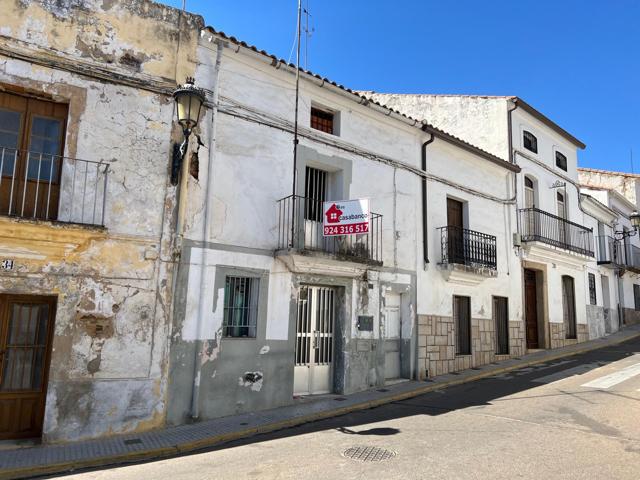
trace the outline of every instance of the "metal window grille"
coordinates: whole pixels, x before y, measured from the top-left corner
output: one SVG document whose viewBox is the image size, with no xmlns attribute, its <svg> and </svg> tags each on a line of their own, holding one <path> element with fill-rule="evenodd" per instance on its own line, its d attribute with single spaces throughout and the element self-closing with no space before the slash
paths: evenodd
<svg viewBox="0 0 640 480">
<path fill-rule="evenodd" d="M 567 157 L 561 153 L 559 152 L 555 152 L 555 154 L 556 166 L 561 169 L 565 171 L 567 171 Z"/>
<path fill-rule="evenodd" d="M 597 303 L 596 286 L 596 279 L 595 274 L 589 272 L 588 277 L 589 292 L 590 304 L 592 305 L 596 305 Z"/>
<path fill-rule="evenodd" d="M 223 337 L 248 337 L 252 338 L 256 336 L 258 306 L 259 278 L 231 276 L 226 277 L 225 289 L 223 331 Z"/>
<path fill-rule="evenodd" d="M 319 222 L 323 222 L 323 204 L 326 200 L 327 183 L 328 172 L 312 167 L 306 167 L 305 174 L 305 208 L 304 219 Z"/>
<path fill-rule="evenodd" d="M 634 299 L 634 304 L 635 310 L 640 310 L 640 285 L 636 284 L 633 285 Z"/>
<path fill-rule="evenodd" d="M 568 276 L 562 276 L 563 309 L 565 329 L 567 339 L 573 339 L 577 338 L 575 303 L 574 281 L 572 277 Z"/>
<path fill-rule="evenodd" d="M 537 144 L 537 139 L 531 132 L 525 131 L 523 133 L 523 144 L 525 148 L 535 153 L 539 152 L 538 151 Z"/>
<path fill-rule="evenodd" d="M 456 355 L 471 355 L 471 322 L 470 297 L 454 296 L 454 306 L 453 310 L 456 329 Z"/>
<path fill-rule="evenodd" d="M 501 355 L 509 355 L 509 343 L 508 324 L 509 320 L 508 307 L 508 298 L 504 297 L 494 297 L 493 302 L 493 306 L 496 325 L 496 354 Z"/>
<path fill-rule="evenodd" d="M 311 120 L 310 124 L 313 129 L 319 130 L 330 134 L 334 134 L 334 113 L 316 108 L 311 106 Z"/>
</svg>

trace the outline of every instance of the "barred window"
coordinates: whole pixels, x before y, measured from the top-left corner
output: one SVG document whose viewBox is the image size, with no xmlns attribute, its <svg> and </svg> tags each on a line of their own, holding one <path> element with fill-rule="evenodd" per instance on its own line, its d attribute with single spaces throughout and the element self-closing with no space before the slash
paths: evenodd
<svg viewBox="0 0 640 480">
<path fill-rule="evenodd" d="M 225 284 L 223 331 L 223 337 L 245 337 L 252 338 L 256 337 L 258 305 L 259 279 L 250 277 L 227 276 Z"/>
<path fill-rule="evenodd" d="M 640 310 L 640 285 L 636 284 L 633 285 L 634 300 L 634 304 L 635 310 Z"/>
<path fill-rule="evenodd" d="M 589 292 L 590 304 L 592 305 L 596 305 L 597 303 L 596 288 L 596 279 L 595 274 L 589 272 L 588 277 Z"/>
<path fill-rule="evenodd" d="M 323 203 L 327 200 L 326 196 L 328 180 L 328 172 L 315 168 L 307 166 L 305 172 L 305 206 L 304 219 L 319 222 L 323 222 Z"/>
<path fill-rule="evenodd" d="M 525 131 L 523 133 L 523 142 L 524 148 L 525 148 L 535 153 L 539 152 L 538 151 L 537 144 L 537 139 L 531 132 Z"/>
<path fill-rule="evenodd" d="M 563 154 L 559 152 L 556 151 L 555 154 L 556 162 L 556 166 L 561 169 L 565 171 L 567 171 L 567 157 Z"/>
<path fill-rule="evenodd" d="M 311 128 L 325 132 L 325 133 L 334 134 L 334 113 L 332 112 L 313 107 L 311 107 L 311 123 L 310 121 Z"/>
</svg>

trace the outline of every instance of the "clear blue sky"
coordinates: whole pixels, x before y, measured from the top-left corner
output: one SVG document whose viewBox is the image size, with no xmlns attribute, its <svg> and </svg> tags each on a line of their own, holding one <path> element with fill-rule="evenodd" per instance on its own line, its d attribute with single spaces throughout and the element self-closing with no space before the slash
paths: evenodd
<svg viewBox="0 0 640 480">
<path fill-rule="evenodd" d="M 640 174 L 640 0 L 309 0 L 310 25 L 315 30 L 309 42 L 309 69 L 354 89 L 407 93 L 457 93 L 519 96 L 587 144 L 587 149 L 579 153 L 580 166 L 630 171 L 630 148 L 634 153 L 635 172 Z M 287 60 L 294 41 L 297 0 L 187 0 L 187 11 L 202 14 L 207 24 Z M 168 0 L 168 4 L 180 7 L 183 0 Z"/>
</svg>

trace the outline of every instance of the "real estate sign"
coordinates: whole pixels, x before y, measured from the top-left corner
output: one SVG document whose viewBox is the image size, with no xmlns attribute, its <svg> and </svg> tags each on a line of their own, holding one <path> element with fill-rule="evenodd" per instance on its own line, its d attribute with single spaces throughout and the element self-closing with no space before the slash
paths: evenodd
<svg viewBox="0 0 640 480">
<path fill-rule="evenodd" d="M 324 202 L 323 209 L 323 232 L 324 236 L 348 235 L 368 233 L 370 220 L 369 199 L 358 199 L 356 200 L 332 201 Z"/>
</svg>

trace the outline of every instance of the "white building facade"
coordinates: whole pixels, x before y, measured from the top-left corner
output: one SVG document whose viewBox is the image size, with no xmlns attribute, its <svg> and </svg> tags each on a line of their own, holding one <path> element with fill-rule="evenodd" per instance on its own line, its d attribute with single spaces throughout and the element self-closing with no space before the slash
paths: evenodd
<svg viewBox="0 0 640 480">
<path fill-rule="evenodd" d="M 522 289 L 522 311 L 526 323 L 526 349 L 554 348 L 589 339 L 586 308 L 588 295 L 588 265 L 595 264 L 594 233 L 586 224 L 586 214 L 581 204 L 577 168 L 577 152 L 585 145 L 518 97 L 491 97 L 471 96 L 371 94 L 373 99 L 418 118 L 422 118 L 495 154 L 503 156 L 521 168 L 516 184 L 517 229 L 513 228 L 518 255 L 521 259 Z"/>
<path fill-rule="evenodd" d="M 307 72 L 300 74 L 299 119 L 295 191 L 293 184 L 293 152 L 296 68 L 209 28 L 203 32 L 198 53 L 197 82 L 208 90 L 209 110 L 201 122 L 199 152 L 183 169 L 182 211 L 180 219 L 181 253 L 174 304 L 167 419 L 170 424 L 292 404 L 296 396 L 326 393 L 346 394 L 407 379 L 415 379 L 477 365 L 523 353 L 520 274 L 510 231 L 516 220 L 514 178 L 520 168 L 442 131 L 381 106 L 356 93 Z M 366 234 L 336 237 L 323 236 L 323 201 L 335 202 L 367 198 L 371 212 L 370 230 Z"/>
</svg>

